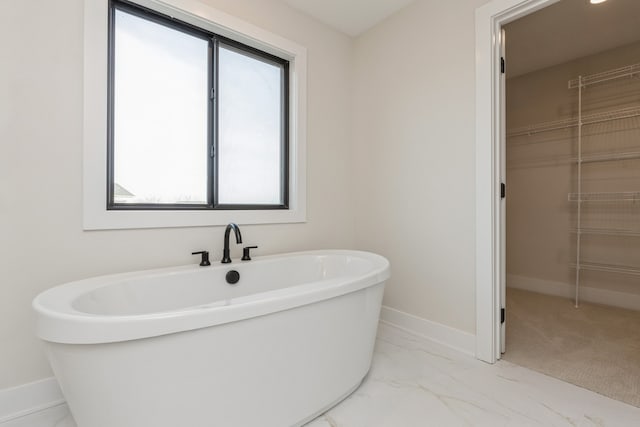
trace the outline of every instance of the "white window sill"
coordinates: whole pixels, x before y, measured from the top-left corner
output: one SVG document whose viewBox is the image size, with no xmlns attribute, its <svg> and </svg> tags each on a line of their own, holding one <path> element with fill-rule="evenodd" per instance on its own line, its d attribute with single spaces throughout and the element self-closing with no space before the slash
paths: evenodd
<svg viewBox="0 0 640 427">
<path fill-rule="evenodd" d="M 206 226 L 225 225 L 231 222 L 242 224 L 296 223 L 305 222 L 304 216 L 297 211 L 286 210 L 225 211 L 109 211 L 105 210 L 88 217 L 85 215 L 84 230 L 114 229 L 153 228 Z"/>
</svg>

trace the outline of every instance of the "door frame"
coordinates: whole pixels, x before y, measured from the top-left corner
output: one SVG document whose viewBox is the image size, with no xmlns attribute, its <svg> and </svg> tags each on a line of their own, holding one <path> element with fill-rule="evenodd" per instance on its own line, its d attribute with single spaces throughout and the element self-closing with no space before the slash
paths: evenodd
<svg viewBox="0 0 640 427">
<path fill-rule="evenodd" d="M 502 295 L 500 285 L 505 279 L 506 266 L 501 255 L 504 250 L 505 233 L 503 226 L 507 220 L 501 210 L 500 184 L 503 177 L 501 163 L 505 157 L 505 126 L 503 90 L 501 86 L 500 60 L 503 44 L 501 33 L 502 27 L 508 23 L 557 2 L 558 0 L 494 0 L 476 9 L 475 24 L 476 82 L 476 137 L 475 146 L 476 152 L 475 191 L 476 197 L 475 230 L 476 322 L 476 358 L 494 364 L 501 356 L 501 327 L 500 314 Z"/>
</svg>

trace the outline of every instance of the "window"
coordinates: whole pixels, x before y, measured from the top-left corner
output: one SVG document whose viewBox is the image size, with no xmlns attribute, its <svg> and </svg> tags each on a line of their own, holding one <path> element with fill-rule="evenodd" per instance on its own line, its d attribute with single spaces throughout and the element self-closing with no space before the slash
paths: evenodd
<svg viewBox="0 0 640 427">
<path fill-rule="evenodd" d="M 107 210 L 224 210 L 289 209 L 289 61 L 196 26 L 127 2 L 112 0 L 109 7 L 109 62 L 107 144 Z"/>
<path fill-rule="evenodd" d="M 198 1 L 166 0 L 84 0 L 83 87 L 82 198 L 84 230 L 97 230 L 213 226 L 236 222 L 242 224 L 267 224 L 300 223 L 306 221 L 306 131 L 307 55 L 305 47 Z M 204 120 L 196 113 L 206 114 L 206 124 L 200 138 L 194 126 L 177 140 L 175 153 L 170 153 L 171 164 L 165 166 L 153 143 L 158 132 L 155 127 L 140 128 L 139 133 L 149 132 L 148 139 L 152 144 L 135 146 L 146 166 L 146 174 L 152 175 L 144 197 L 154 202 L 146 206 L 140 189 L 135 189 L 130 174 L 140 171 L 135 166 L 113 163 L 125 148 L 110 138 L 120 131 L 110 112 L 111 104 L 119 102 L 111 95 L 118 90 L 110 84 L 117 64 L 109 60 L 115 40 L 113 29 L 116 10 L 142 20 L 142 24 L 155 24 L 180 40 L 168 44 L 160 43 L 161 50 L 139 65 L 144 66 L 153 59 L 158 61 L 167 59 L 165 50 L 179 42 L 190 48 L 188 52 L 180 48 L 176 49 L 181 59 L 172 70 L 158 64 L 137 87 L 141 87 L 161 72 L 191 76 L 186 82 L 195 94 L 182 90 L 175 102 L 197 101 L 188 105 L 194 112 L 184 120 Z M 202 94 L 198 88 L 203 66 L 193 69 L 184 64 L 203 63 L 198 52 L 205 44 L 207 51 L 206 66 L 207 90 L 215 84 L 220 108 L 229 97 L 222 92 L 239 89 L 220 75 L 220 60 L 213 55 L 235 54 L 258 67 L 280 68 L 288 82 L 281 84 L 281 123 L 253 128 L 253 135 L 263 135 L 266 130 L 283 126 L 276 144 L 280 147 L 279 164 L 269 160 L 271 175 L 280 177 L 279 200 L 275 197 L 247 202 L 251 195 L 244 195 L 244 199 L 229 200 L 228 195 L 239 198 L 241 194 L 237 188 L 224 188 L 226 184 L 239 186 L 242 181 L 224 182 L 224 170 L 217 170 L 219 160 L 229 173 L 251 181 L 243 188 L 264 195 L 255 184 L 267 184 L 268 170 L 262 175 L 248 175 L 243 171 L 258 172 L 258 167 L 243 157 L 240 165 L 229 163 L 243 155 L 232 139 L 226 139 L 234 130 L 246 131 L 250 129 L 236 125 L 237 118 L 245 117 L 247 124 L 257 123 L 255 117 L 248 119 L 248 114 L 259 111 L 260 100 L 244 106 L 253 109 L 225 116 L 210 98 L 210 91 Z M 164 103 L 171 108 L 166 116 L 156 116 L 154 122 L 180 129 L 188 127 L 183 120 L 166 123 L 182 110 L 171 103 Z M 148 85 L 149 94 L 164 102 L 174 85 Z M 267 161 L 268 145 L 252 161 Z M 167 176 L 177 177 L 159 185 L 163 198 L 157 195 L 155 185 Z M 236 77 L 233 63 L 226 63 L 226 76 Z M 179 183 L 190 191 L 175 190 L 170 186 Z M 184 163 L 189 165 L 188 173 L 177 171 Z M 222 137 L 220 126 L 227 126 L 227 137 Z M 151 110 L 144 110 L 148 115 L 138 119 L 151 120 Z M 244 147 L 249 154 L 257 154 L 253 147 Z M 188 159 L 193 151 L 195 160 Z M 211 148 L 217 150 L 211 158 Z M 248 84 L 241 88 L 251 90 Z M 282 204 L 273 205 L 273 199 Z"/>
</svg>

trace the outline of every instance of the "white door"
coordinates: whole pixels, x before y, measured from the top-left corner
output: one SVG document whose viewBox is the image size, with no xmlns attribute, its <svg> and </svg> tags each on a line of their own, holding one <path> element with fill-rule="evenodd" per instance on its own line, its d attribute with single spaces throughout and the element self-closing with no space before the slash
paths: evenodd
<svg viewBox="0 0 640 427">
<path fill-rule="evenodd" d="M 500 331 L 500 355 L 505 352 L 506 344 L 506 95 L 506 71 L 505 30 L 501 28 L 500 41 L 501 63 L 500 85 L 499 89 L 500 93 L 500 121 L 499 119 L 500 145 L 499 165 L 500 171 L 500 187 L 501 194 L 499 211 L 500 231 L 500 242 L 499 265 L 500 307 L 500 315 L 497 320 L 501 323 L 499 327 Z"/>
</svg>

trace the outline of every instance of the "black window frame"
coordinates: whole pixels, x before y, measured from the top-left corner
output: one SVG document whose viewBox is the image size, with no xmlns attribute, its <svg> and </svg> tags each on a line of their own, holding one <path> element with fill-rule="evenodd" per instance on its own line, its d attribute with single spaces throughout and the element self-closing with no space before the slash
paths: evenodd
<svg viewBox="0 0 640 427">
<path fill-rule="evenodd" d="M 153 10 L 125 0 L 109 0 L 108 27 L 108 53 L 107 140 L 107 210 L 262 210 L 289 210 L 289 168 L 289 61 L 247 45 Z M 209 91 L 207 134 L 209 151 L 207 158 L 207 204 L 134 203 L 115 203 L 114 144 L 114 124 L 115 30 L 115 15 L 116 9 L 208 41 L 209 45 L 208 63 Z M 218 189 L 219 185 L 218 172 L 219 166 L 218 145 L 219 141 L 218 128 L 218 52 L 221 45 L 249 57 L 281 68 L 281 92 L 280 97 L 281 111 L 280 188 L 282 204 L 222 204 L 218 202 Z"/>
</svg>

